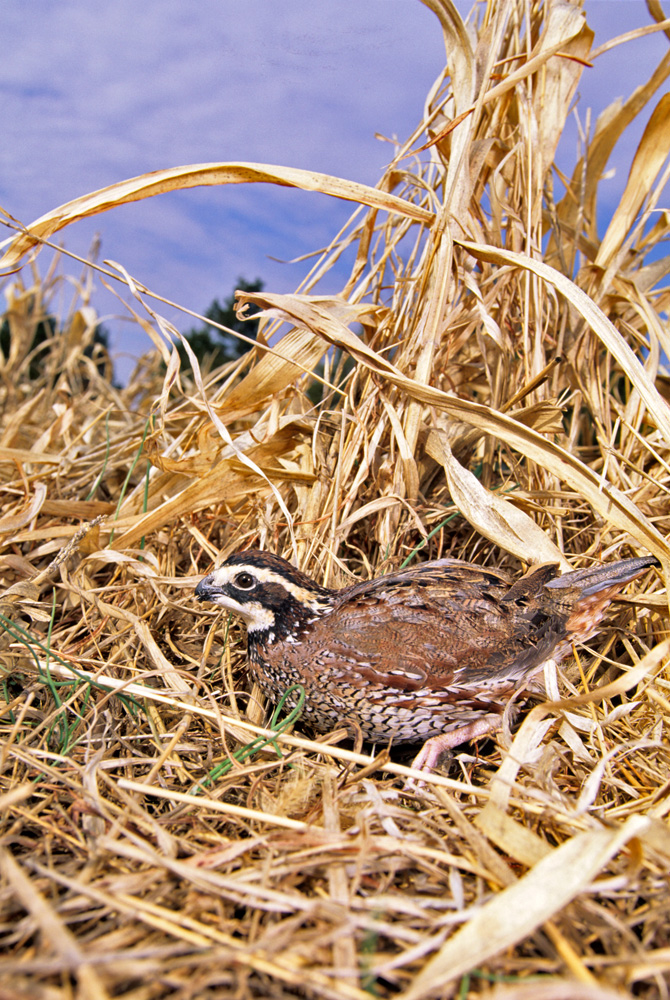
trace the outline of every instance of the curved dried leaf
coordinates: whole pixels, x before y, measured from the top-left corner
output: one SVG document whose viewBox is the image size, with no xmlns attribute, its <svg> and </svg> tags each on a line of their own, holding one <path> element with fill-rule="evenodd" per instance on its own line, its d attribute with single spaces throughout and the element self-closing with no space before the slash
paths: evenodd
<svg viewBox="0 0 670 1000">
<path fill-rule="evenodd" d="M 566 571 L 571 568 L 569 562 L 547 535 L 530 517 L 508 500 L 487 490 L 474 475 L 460 464 L 454 456 L 446 439 L 433 432 L 428 438 L 426 450 L 444 469 L 450 496 L 461 513 L 478 531 L 501 548 L 515 555 L 522 561 L 528 563 L 557 563 Z"/>
<path fill-rule="evenodd" d="M 639 212 L 670 152 L 670 130 L 668 126 L 670 115 L 670 94 L 666 93 L 661 97 L 648 122 L 633 159 L 626 187 L 600 246 L 595 263 L 605 269 L 622 247 L 625 237 Z"/>
<path fill-rule="evenodd" d="M 557 146 L 563 132 L 569 108 L 582 75 L 594 36 L 593 31 L 587 26 L 583 11 L 577 5 L 551 3 L 547 9 L 547 21 L 540 45 L 540 51 L 554 51 L 560 47 L 561 57 L 547 60 L 540 85 L 533 92 L 533 101 L 538 130 L 538 147 L 542 160 L 540 168 L 542 174 L 552 165 Z"/>
<path fill-rule="evenodd" d="M 7 247 L 0 261 L 0 268 L 12 268 L 32 248 L 75 221 L 102 213 L 118 206 L 172 191 L 201 186 L 248 183 L 268 183 L 318 192 L 346 200 L 394 212 L 408 218 L 427 223 L 432 222 L 433 214 L 420 207 L 384 191 L 359 183 L 312 171 L 272 165 L 240 162 L 223 162 L 191 165 L 146 173 L 95 191 L 66 203 L 34 221 L 20 235 L 0 243 L 0 248 Z"/>
<path fill-rule="evenodd" d="M 590 235 L 595 241 L 597 213 L 595 207 L 598 185 L 613 150 L 627 128 L 670 75 L 670 51 L 664 54 L 663 58 L 649 78 L 635 90 L 623 105 L 618 98 L 598 117 L 595 134 L 588 148 L 587 156 L 576 163 L 568 190 L 557 207 L 557 214 L 562 224 L 573 228 L 582 212 L 587 219 L 591 219 Z M 575 197 L 575 191 L 584 190 L 582 204 Z"/>
<path fill-rule="evenodd" d="M 227 392 L 223 400 L 217 406 L 217 413 L 230 419 L 232 414 L 238 415 L 253 412 L 269 398 L 281 393 L 284 389 L 320 361 L 326 350 L 323 340 L 305 328 L 294 328 L 282 337 L 273 347 L 272 351 L 266 352 L 237 385 Z"/>
<path fill-rule="evenodd" d="M 594 830 L 573 837 L 538 862 L 529 873 L 488 901 L 465 926 L 451 936 L 435 957 L 428 962 L 403 995 L 406 1000 L 417 1000 L 437 994 L 456 978 L 478 966 L 505 948 L 518 944 L 581 893 L 589 890 L 594 879 L 631 839 L 641 837 L 650 823 L 645 817 L 632 816 L 619 828 Z"/>
<path fill-rule="evenodd" d="M 3 533 L 13 532 L 30 523 L 38 514 L 44 504 L 47 497 L 47 486 L 43 483 L 39 482 L 35 484 L 34 494 L 32 498 L 21 511 L 15 514 L 8 514 L 0 519 L 0 532 Z"/>
</svg>

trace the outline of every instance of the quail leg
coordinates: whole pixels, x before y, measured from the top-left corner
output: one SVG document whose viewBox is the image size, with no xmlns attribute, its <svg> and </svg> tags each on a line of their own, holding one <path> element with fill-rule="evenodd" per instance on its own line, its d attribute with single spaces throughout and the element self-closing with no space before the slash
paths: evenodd
<svg viewBox="0 0 670 1000">
<path fill-rule="evenodd" d="M 482 737 L 499 728 L 501 720 L 500 715 L 487 715 L 470 724 L 427 740 L 411 765 L 413 769 L 430 773 L 437 764 L 441 754 L 465 742 Z M 408 779 L 405 785 L 406 789 L 422 786 L 423 782 L 415 782 L 415 779 Z"/>
</svg>

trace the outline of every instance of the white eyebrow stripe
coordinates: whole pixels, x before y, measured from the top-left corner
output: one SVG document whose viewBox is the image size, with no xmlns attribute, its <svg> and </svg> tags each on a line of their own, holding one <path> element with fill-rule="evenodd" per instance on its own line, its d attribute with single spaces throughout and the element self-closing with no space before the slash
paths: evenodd
<svg viewBox="0 0 670 1000">
<path fill-rule="evenodd" d="M 282 587 L 295 598 L 298 603 L 310 607 L 322 607 L 327 600 L 315 590 L 303 586 L 275 571 L 265 567 L 257 567 L 252 564 L 239 564 L 231 566 L 224 565 L 210 575 L 215 586 L 222 587 L 232 584 L 234 587 L 234 579 L 241 573 L 250 573 L 261 585 L 268 584 L 275 584 Z M 247 591 L 239 587 L 241 592 L 253 594 L 253 590 Z"/>
</svg>

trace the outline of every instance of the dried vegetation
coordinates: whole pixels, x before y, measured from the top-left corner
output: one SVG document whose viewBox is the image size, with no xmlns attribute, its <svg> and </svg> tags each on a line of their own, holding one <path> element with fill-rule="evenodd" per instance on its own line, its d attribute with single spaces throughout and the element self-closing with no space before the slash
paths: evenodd
<svg viewBox="0 0 670 1000">
<path fill-rule="evenodd" d="M 179 372 L 172 332 L 151 295 L 128 278 L 137 320 L 157 345 L 124 389 L 113 388 L 103 354 L 89 351 L 97 319 L 86 270 L 62 332 L 33 352 L 34 334 L 63 278 L 57 270 L 40 280 L 28 265 L 7 279 L 0 449 L 2 605 L 0 755 L 0 995 L 13 998 L 130 998 L 473 996 L 556 998 L 667 997 L 670 962 L 668 725 L 670 720 L 665 574 L 670 566 L 670 441 L 667 259 L 657 249 L 668 234 L 668 215 L 657 205 L 666 174 L 668 98 L 657 95 L 670 70 L 670 54 L 650 74 L 648 83 L 597 121 L 570 178 L 562 177 L 553 160 L 579 80 L 593 54 L 591 33 L 576 4 L 501 2 L 480 10 L 478 29 L 469 35 L 446 0 L 426 0 L 444 28 L 451 75 L 438 79 L 414 134 L 399 148 L 376 189 L 303 171 L 246 164 L 209 164 L 137 178 L 62 207 L 16 236 L 1 261 L 7 271 L 69 221 L 175 187 L 264 180 L 347 198 L 359 206 L 296 295 L 246 295 L 265 311 L 259 342 L 240 362 L 204 375 Z M 411 796 L 400 792 L 404 756 L 308 738 L 299 728 L 268 741 L 256 696 L 248 693 L 237 627 L 193 604 L 191 587 L 218 557 L 251 544 L 272 548 L 332 585 L 386 571 L 411 559 L 451 555 L 519 570 L 532 561 L 558 560 L 573 567 L 651 550 L 663 563 L 616 606 L 609 628 L 549 683 L 553 705 L 540 700 L 496 740 L 458 754 L 450 771 Z M 622 199 L 601 240 L 596 223 L 600 179 L 610 153 L 632 120 L 655 105 Z M 356 258 L 339 297 L 319 297 L 318 279 L 352 247 Z"/>
</svg>

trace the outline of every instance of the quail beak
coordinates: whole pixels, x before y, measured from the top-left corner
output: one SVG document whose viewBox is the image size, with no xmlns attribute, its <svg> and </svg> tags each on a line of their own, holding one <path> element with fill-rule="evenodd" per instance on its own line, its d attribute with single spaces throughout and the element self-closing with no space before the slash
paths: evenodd
<svg viewBox="0 0 670 1000">
<path fill-rule="evenodd" d="M 240 603 L 230 596 L 226 589 L 215 582 L 215 574 L 210 574 L 202 579 L 197 585 L 194 592 L 197 601 L 209 601 L 220 606 L 229 612 L 240 616 L 245 622 L 249 630 L 257 629 L 266 630 L 273 626 L 275 619 L 272 611 L 263 607 L 258 601 Z"/>
<path fill-rule="evenodd" d="M 231 612 L 239 614 L 245 618 L 250 617 L 248 608 L 240 604 L 228 594 L 226 588 L 219 585 L 215 580 L 215 574 L 210 574 L 202 579 L 197 585 L 194 592 L 196 599 L 200 602 L 208 601 L 218 605 Z"/>
<path fill-rule="evenodd" d="M 218 593 L 220 593 L 219 589 L 214 585 L 211 574 L 203 578 L 197 585 L 195 589 L 195 596 L 198 601 L 215 601 Z"/>
</svg>

